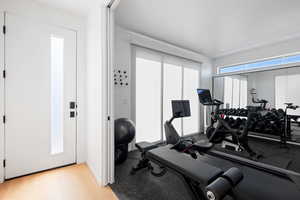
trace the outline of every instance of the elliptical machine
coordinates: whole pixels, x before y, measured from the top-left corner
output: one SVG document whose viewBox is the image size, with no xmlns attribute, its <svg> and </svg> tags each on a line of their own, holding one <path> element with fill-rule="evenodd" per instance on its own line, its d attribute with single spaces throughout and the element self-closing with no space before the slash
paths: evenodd
<svg viewBox="0 0 300 200">
<path fill-rule="evenodd" d="M 254 89 L 253 87 L 250 91 L 250 93 L 252 97 L 252 102 L 255 104 L 259 104 L 261 105 L 256 107 L 261 109 L 259 110 L 266 110 L 266 106 L 268 103 L 268 101 L 264 99 L 258 99 L 256 95 L 257 95 L 255 87 Z"/>
<path fill-rule="evenodd" d="M 238 151 L 246 151 L 249 155 L 251 159 L 255 160 L 259 159 L 262 155 L 255 152 L 251 149 L 248 143 L 248 129 L 249 117 L 245 125 L 241 125 L 238 129 L 234 129 L 230 127 L 228 123 L 224 119 L 224 115 L 220 114 L 219 113 L 220 106 L 224 103 L 216 99 L 212 99 L 211 96 L 210 90 L 206 89 L 197 89 L 198 96 L 201 104 L 205 106 L 211 106 L 216 108 L 211 112 L 211 125 L 207 128 L 206 133 L 209 142 L 216 144 L 225 141 L 238 146 Z"/>
</svg>

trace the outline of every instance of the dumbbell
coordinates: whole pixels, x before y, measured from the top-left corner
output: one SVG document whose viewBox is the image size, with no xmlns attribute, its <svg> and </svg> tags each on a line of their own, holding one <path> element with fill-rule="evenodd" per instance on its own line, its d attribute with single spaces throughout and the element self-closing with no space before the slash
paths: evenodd
<svg viewBox="0 0 300 200">
<path fill-rule="evenodd" d="M 229 111 L 229 113 L 230 115 L 234 115 L 235 113 L 235 109 L 231 108 Z"/>
<path fill-rule="evenodd" d="M 227 115 L 227 118 L 226 116 L 224 120 L 228 125 L 230 120 L 230 119 Z"/>
<path fill-rule="evenodd" d="M 230 114 L 231 109 L 227 109 L 227 111 L 226 109 L 227 115 L 231 115 Z"/>
<path fill-rule="evenodd" d="M 245 114 L 245 110 L 247 109 L 241 108 L 240 111 L 240 116 L 246 116 Z"/>
<path fill-rule="evenodd" d="M 232 117 L 230 117 L 228 123 L 231 128 L 234 124 L 235 122 L 235 119 Z"/>
<path fill-rule="evenodd" d="M 243 118 L 242 121 L 242 125 L 246 125 L 247 121 L 247 119 Z"/>
<path fill-rule="evenodd" d="M 235 110 L 235 114 L 236 116 L 240 116 L 240 108 L 236 109 Z"/>
<path fill-rule="evenodd" d="M 278 116 L 278 112 L 277 109 L 273 108 L 272 110 L 271 108 L 271 112 L 275 114 L 277 116 Z"/>
<path fill-rule="evenodd" d="M 232 123 L 232 128 L 235 128 L 236 129 L 240 127 L 241 124 L 242 126 L 242 122 L 241 118 L 237 118 L 233 124 Z"/>
<path fill-rule="evenodd" d="M 258 121 L 254 129 L 255 129 L 256 133 L 257 132 L 263 133 L 265 129 L 266 125 L 265 121 Z"/>
<path fill-rule="evenodd" d="M 277 110 L 278 116 L 280 119 L 284 119 L 285 117 L 285 111 L 283 109 L 279 109 Z"/>
<path fill-rule="evenodd" d="M 218 113 L 219 114 L 225 114 L 225 113 L 224 109 L 220 109 Z"/>
<path fill-rule="evenodd" d="M 233 111 L 232 111 L 234 116 L 238 115 L 237 114 L 237 109 L 233 109 Z"/>
</svg>

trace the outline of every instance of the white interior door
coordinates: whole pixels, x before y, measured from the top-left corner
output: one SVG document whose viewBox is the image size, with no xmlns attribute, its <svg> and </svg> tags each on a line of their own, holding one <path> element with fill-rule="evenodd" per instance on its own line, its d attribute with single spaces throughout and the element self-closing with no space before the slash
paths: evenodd
<svg viewBox="0 0 300 200">
<path fill-rule="evenodd" d="M 5 177 L 10 178 L 20 176 L 39 171 L 74 163 L 76 158 L 76 108 L 70 109 L 70 102 L 76 102 L 76 32 L 65 29 L 37 23 L 11 14 L 6 14 L 6 72 L 7 76 L 5 80 L 6 119 L 5 128 L 6 160 Z"/>
</svg>

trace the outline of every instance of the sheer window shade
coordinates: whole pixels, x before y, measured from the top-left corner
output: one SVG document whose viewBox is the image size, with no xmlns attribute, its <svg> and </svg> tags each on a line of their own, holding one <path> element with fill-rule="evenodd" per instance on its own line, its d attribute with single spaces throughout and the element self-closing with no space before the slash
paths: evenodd
<svg viewBox="0 0 300 200">
<path fill-rule="evenodd" d="M 188 118 L 174 120 L 174 125 L 180 135 L 185 135 L 199 132 L 200 117 L 199 104 L 196 90 L 200 85 L 200 63 L 192 62 L 177 57 L 143 48 L 139 47 L 133 47 L 133 61 L 135 64 L 135 83 L 134 87 L 135 95 L 135 102 L 133 106 L 137 131 L 136 141 L 145 141 L 164 140 L 164 131 L 163 126 L 164 122 L 172 117 L 171 100 L 182 100 L 180 99 L 190 100 L 192 116 Z M 148 94 L 150 90 L 152 94 Z M 147 132 L 145 130 L 147 126 Z"/>
</svg>

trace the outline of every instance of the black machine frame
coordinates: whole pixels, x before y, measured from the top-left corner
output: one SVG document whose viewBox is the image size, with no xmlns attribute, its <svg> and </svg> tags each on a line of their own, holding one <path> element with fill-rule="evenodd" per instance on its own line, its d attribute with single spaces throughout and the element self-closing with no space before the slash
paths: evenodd
<svg viewBox="0 0 300 200">
<path fill-rule="evenodd" d="M 231 143 L 236 144 L 239 146 L 240 150 L 246 150 L 249 154 L 251 158 L 256 159 L 261 156 L 252 150 L 248 144 L 248 131 L 247 124 L 241 129 L 237 129 L 231 128 L 221 115 L 219 113 L 220 107 L 223 103 L 224 102 L 212 98 L 211 95 L 210 91 L 206 89 L 197 89 L 197 92 L 199 96 L 199 100 L 202 105 L 203 103 L 203 106 L 212 106 L 211 118 L 211 122 L 210 127 L 208 127 L 207 135 L 210 142 L 217 143 L 222 141 L 226 141 Z M 226 134 L 232 136 L 232 139 L 225 138 Z M 250 121 L 251 117 L 251 112 L 248 117 L 248 121 Z M 215 136 L 219 133 L 220 137 Z M 211 141 L 213 140 L 218 140 L 216 141 Z"/>
</svg>

